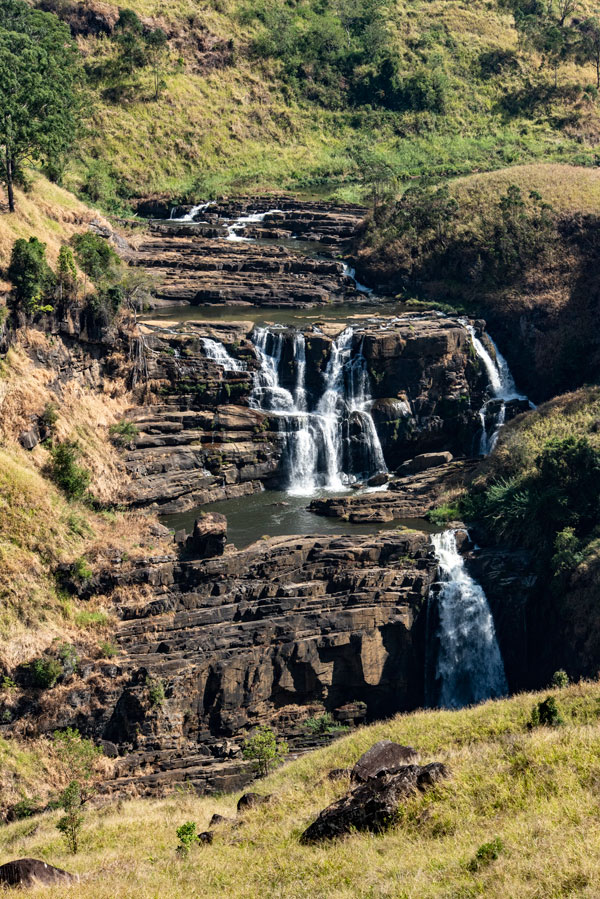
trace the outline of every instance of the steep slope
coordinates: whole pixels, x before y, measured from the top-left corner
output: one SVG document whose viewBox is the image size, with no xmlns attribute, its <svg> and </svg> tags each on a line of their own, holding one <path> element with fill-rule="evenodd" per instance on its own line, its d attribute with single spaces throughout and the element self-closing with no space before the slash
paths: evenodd
<svg viewBox="0 0 600 899">
<path fill-rule="evenodd" d="M 69 895 L 91 899 L 144 899 L 158 895 L 211 897 L 217 894 L 237 899 L 273 894 L 288 899 L 310 896 L 340 899 L 401 896 L 416 899 L 482 895 L 495 899 L 597 895 L 598 869 L 597 780 L 600 733 L 598 723 L 599 686 L 591 682 L 552 692 L 566 720 L 565 726 L 527 729 L 533 706 L 550 694 L 526 694 L 459 712 L 420 712 L 362 729 L 320 751 L 289 764 L 255 786 L 260 793 L 273 793 L 272 802 L 241 814 L 238 823 L 216 825 L 213 845 L 194 846 L 188 860 L 176 856 L 176 828 L 192 819 L 204 831 L 213 813 L 234 817 L 237 796 L 198 798 L 185 792 L 165 800 L 108 804 L 89 814 L 83 833 L 82 849 L 76 857 L 65 855 L 52 813 L 0 829 L 1 860 L 30 855 L 81 873 L 82 882 L 69 888 Z M 328 771 L 353 764 L 362 752 L 383 737 L 417 748 L 420 763 L 439 760 L 450 766 L 450 777 L 430 791 L 403 802 L 399 824 L 383 835 L 355 834 L 345 839 L 306 848 L 298 837 L 320 810 L 348 790 L 348 779 L 328 779 Z M 64 887 L 31 891 L 32 896 L 64 897 Z"/>
</svg>

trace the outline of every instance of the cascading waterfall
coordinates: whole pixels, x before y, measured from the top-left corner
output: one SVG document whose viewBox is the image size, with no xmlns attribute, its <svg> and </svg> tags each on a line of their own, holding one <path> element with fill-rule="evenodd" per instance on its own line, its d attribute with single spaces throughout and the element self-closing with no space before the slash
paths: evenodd
<svg viewBox="0 0 600 899">
<path fill-rule="evenodd" d="M 370 295 L 373 293 L 373 289 L 367 287 L 359 282 L 356 278 L 356 270 L 347 264 L 345 262 L 343 265 L 343 274 L 354 282 L 355 287 L 357 291 L 366 295 Z"/>
<path fill-rule="evenodd" d="M 262 213 L 254 213 L 240 217 L 227 226 L 226 240 L 234 242 L 245 242 L 251 240 L 238 232 L 243 232 L 247 225 L 255 224 L 263 222 L 268 215 L 281 212 L 281 210 L 276 209 L 272 209 Z"/>
<path fill-rule="evenodd" d="M 525 396 L 519 394 L 505 358 L 501 354 L 493 340 L 488 337 L 494 349 L 495 360 L 478 337 L 472 325 L 464 322 L 476 353 L 483 363 L 488 376 L 492 395 L 492 399 L 486 401 L 479 412 L 482 428 L 479 451 L 481 455 L 488 455 L 494 448 L 498 439 L 499 433 L 506 420 L 506 404 L 513 400 L 527 400 Z M 497 405 L 497 409 L 493 417 L 491 432 L 488 424 L 489 412 L 489 406 L 493 403 Z"/>
<path fill-rule="evenodd" d="M 295 377 L 293 385 L 289 389 L 281 385 L 280 376 L 285 341 L 290 339 L 289 332 L 255 327 L 253 338 L 260 364 L 255 380 L 251 402 L 254 407 L 273 414 L 278 418 L 280 433 L 285 434 L 285 451 L 283 463 L 287 473 L 287 490 L 294 495 L 310 495 L 318 489 L 341 490 L 359 476 L 366 477 L 387 470 L 379 438 L 370 411 L 371 401 L 366 363 L 361 349 L 353 352 L 354 332 L 348 327 L 332 342 L 330 356 L 323 377 L 323 390 L 317 402 L 309 409 L 309 398 L 306 386 L 306 344 L 303 332 L 295 331 L 291 339 Z"/>
<path fill-rule="evenodd" d="M 246 367 L 244 363 L 236 359 L 230 355 L 223 344 L 218 341 L 208 338 L 200 338 L 206 357 L 222 367 L 224 371 L 238 372 L 244 371 Z"/>
<path fill-rule="evenodd" d="M 213 200 L 205 203 L 196 205 L 191 208 L 190 212 L 181 217 L 174 217 L 175 207 L 171 210 L 170 217 L 171 221 L 179 223 L 195 223 L 197 220 L 197 216 L 201 214 L 215 204 Z"/>
<path fill-rule="evenodd" d="M 439 707 L 458 708 L 507 695 L 508 687 L 502 658 L 496 637 L 493 619 L 484 590 L 466 571 L 464 561 L 457 548 L 455 531 L 449 530 L 432 536 L 432 541 L 439 564 L 441 587 L 437 596 L 438 625 L 435 640 L 437 649 L 434 672 L 435 683 L 429 704 Z"/>
</svg>

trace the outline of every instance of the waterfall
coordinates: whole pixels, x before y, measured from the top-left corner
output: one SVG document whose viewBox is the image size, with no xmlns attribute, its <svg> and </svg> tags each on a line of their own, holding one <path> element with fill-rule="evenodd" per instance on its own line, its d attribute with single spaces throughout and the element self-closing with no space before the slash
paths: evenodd
<svg viewBox="0 0 600 899">
<path fill-rule="evenodd" d="M 495 634 L 494 623 L 484 590 L 468 573 L 457 548 L 455 531 L 449 530 L 432 536 L 432 543 L 439 563 L 441 587 L 437 596 L 437 606 L 439 622 L 436 634 L 437 654 L 435 665 L 435 699 L 432 705 L 448 708 L 459 708 L 506 695 L 508 688 L 502 658 Z"/>
<path fill-rule="evenodd" d="M 224 345 L 218 341 L 208 338 L 201 338 L 202 344 L 206 357 L 222 367 L 224 371 L 239 372 L 245 370 L 245 364 L 231 356 L 227 351 Z"/>
<path fill-rule="evenodd" d="M 482 428 L 479 451 L 481 455 L 488 455 L 494 448 L 498 439 L 499 433 L 506 420 L 506 403 L 512 400 L 526 400 L 527 398 L 518 392 L 506 360 L 501 354 L 493 340 L 487 335 L 494 349 L 495 360 L 478 337 L 473 326 L 463 320 L 462 322 L 470 335 L 474 350 L 483 363 L 488 376 L 492 398 L 486 401 L 479 412 Z M 494 402 L 497 406 L 490 435 L 488 431 L 488 419 L 489 407 Z"/>
<path fill-rule="evenodd" d="M 226 240 L 236 242 L 242 242 L 250 240 L 239 233 L 245 229 L 247 225 L 259 223 L 263 222 L 268 215 L 282 212 L 278 209 L 272 209 L 262 213 L 253 213 L 249 215 L 240 217 L 229 224 L 227 228 Z"/>
<path fill-rule="evenodd" d="M 176 207 L 171 210 L 170 217 L 171 221 L 179 223 L 196 223 L 196 217 L 213 205 L 215 205 L 214 201 L 209 201 L 192 207 L 189 213 L 185 214 L 184 216 L 175 218 L 173 215 Z"/>
<path fill-rule="evenodd" d="M 285 442 L 283 465 L 286 471 L 288 492 L 297 495 L 310 495 L 318 489 L 341 490 L 355 479 L 387 471 L 380 441 L 370 411 L 371 400 L 366 362 L 361 347 L 354 352 L 354 331 L 349 327 L 332 342 L 329 359 L 323 377 L 322 392 L 318 399 L 311 401 L 306 388 L 306 341 L 303 333 L 256 327 L 253 332 L 253 339 L 260 365 L 256 374 L 251 400 L 254 407 L 275 415 Z M 282 362 L 286 340 L 292 354 L 293 379 L 288 377 L 289 388 L 281 384 L 282 371 L 290 372 Z"/>
<path fill-rule="evenodd" d="M 356 278 L 356 270 L 345 263 L 343 265 L 343 274 L 354 282 L 355 287 L 357 291 L 364 294 L 369 295 L 373 293 L 373 289 L 367 287 L 359 282 Z"/>
</svg>

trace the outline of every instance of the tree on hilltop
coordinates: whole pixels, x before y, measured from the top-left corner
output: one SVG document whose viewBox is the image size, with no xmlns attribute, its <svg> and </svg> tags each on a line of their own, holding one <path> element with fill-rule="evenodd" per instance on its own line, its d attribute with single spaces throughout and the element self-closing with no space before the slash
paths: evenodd
<svg viewBox="0 0 600 899">
<path fill-rule="evenodd" d="M 55 15 L 34 10 L 21 0 L 3 0 L 0 11 L 0 177 L 6 186 L 10 213 L 15 211 L 14 184 L 21 166 L 27 162 L 53 160 L 67 152 L 72 145 L 76 134 L 78 105 L 79 56 L 67 26 L 60 22 Z"/>
</svg>

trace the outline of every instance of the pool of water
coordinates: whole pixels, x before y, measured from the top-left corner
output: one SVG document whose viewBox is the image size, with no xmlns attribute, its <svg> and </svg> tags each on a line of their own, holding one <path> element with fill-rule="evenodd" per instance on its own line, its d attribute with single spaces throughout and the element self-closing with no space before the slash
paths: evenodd
<svg viewBox="0 0 600 899">
<path fill-rule="evenodd" d="M 210 504 L 202 507 L 202 511 L 223 513 L 228 519 L 228 541 L 242 549 L 265 536 L 345 534 L 374 534 L 384 530 L 390 530 L 405 527 L 430 533 L 438 532 L 439 528 L 424 519 L 399 519 L 385 523 L 349 523 L 336 518 L 328 518 L 309 512 L 307 508 L 310 498 L 293 496 L 281 491 L 266 490 L 253 495 Z M 200 508 L 165 516 L 160 519 L 167 527 L 177 530 L 184 528 L 191 533 Z M 331 492 L 319 495 L 332 496 Z"/>
<path fill-rule="evenodd" d="M 182 324 L 192 321 L 215 322 L 227 322 L 250 321 L 259 326 L 269 325 L 300 326 L 327 321 L 342 321 L 350 323 L 383 315 L 388 316 L 399 315 L 409 310 L 403 303 L 396 301 L 390 302 L 334 305 L 330 306 L 314 306 L 306 308 L 267 309 L 246 305 L 227 306 L 221 305 L 185 306 L 162 307 L 139 318 L 144 322 L 173 322 Z"/>
</svg>

